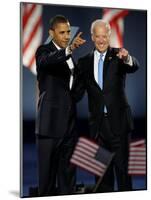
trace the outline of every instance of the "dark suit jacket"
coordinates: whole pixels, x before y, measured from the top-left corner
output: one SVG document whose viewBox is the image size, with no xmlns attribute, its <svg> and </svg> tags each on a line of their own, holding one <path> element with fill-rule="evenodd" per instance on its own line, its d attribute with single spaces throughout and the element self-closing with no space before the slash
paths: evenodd
<svg viewBox="0 0 151 200">
<path fill-rule="evenodd" d="M 36 125 L 36 134 L 52 137 L 64 137 L 66 133 L 69 117 L 70 119 L 71 112 L 74 112 L 74 107 L 72 99 L 70 92 L 69 85 L 70 76 L 71 72 L 66 62 L 66 60 L 70 57 L 65 55 L 65 49 L 58 50 L 52 42 L 48 43 L 50 44 L 40 46 L 36 53 L 37 75 L 39 90 L 40 92 L 38 105 Z"/>
<path fill-rule="evenodd" d="M 102 119 L 104 108 L 104 104 L 107 108 L 108 114 L 110 122 L 113 132 L 115 131 L 116 133 L 121 130 L 125 131 L 129 131 L 133 129 L 133 122 L 130 107 L 127 100 L 125 92 L 125 84 L 126 74 L 135 72 L 138 68 L 138 63 L 134 57 L 132 57 L 133 61 L 133 67 L 123 63 L 123 61 L 116 56 L 119 49 L 115 48 L 108 48 L 106 56 L 104 61 L 103 74 L 103 89 L 101 89 L 95 80 L 94 75 L 94 52 L 91 53 L 80 59 L 79 60 L 77 70 L 78 77 L 73 90 L 76 101 L 80 100 L 83 95 L 84 91 L 87 91 L 88 97 L 88 103 L 90 115 L 90 133 L 95 135 L 99 132 L 101 117 Z"/>
</svg>

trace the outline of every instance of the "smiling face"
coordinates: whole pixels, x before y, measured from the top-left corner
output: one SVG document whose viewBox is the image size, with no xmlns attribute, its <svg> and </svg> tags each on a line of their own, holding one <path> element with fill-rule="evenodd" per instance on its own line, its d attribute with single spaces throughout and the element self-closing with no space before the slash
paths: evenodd
<svg viewBox="0 0 151 200">
<path fill-rule="evenodd" d="M 50 28 L 49 33 L 51 36 L 54 42 L 61 48 L 66 48 L 69 43 L 69 42 L 71 35 L 70 24 L 68 23 L 59 23 L 53 28 L 55 29 L 51 29 Z"/>
<path fill-rule="evenodd" d="M 96 48 L 100 53 L 102 53 L 106 51 L 109 45 L 110 39 L 110 33 L 108 29 L 104 23 L 99 23 L 101 24 L 96 24 L 93 29 L 93 32 L 91 36 L 92 40 L 93 41 Z"/>
</svg>

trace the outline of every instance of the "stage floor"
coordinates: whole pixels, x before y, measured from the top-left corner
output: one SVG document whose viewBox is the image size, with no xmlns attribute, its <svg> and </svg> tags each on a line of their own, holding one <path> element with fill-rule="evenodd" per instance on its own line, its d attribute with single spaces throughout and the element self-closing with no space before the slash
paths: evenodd
<svg viewBox="0 0 151 200">
<path fill-rule="evenodd" d="M 37 161 L 35 144 L 29 143 L 31 144 L 24 144 L 23 149 L 23 173 L 22 181 L 23 179 L 22 186 L 22 192 L 21 196 L 24 197 L 29 197 L 29 188 L 33 187 L 37 187 Z M 94 184 L 94 176 L 87 172 L 78 168 L 77 171 L 77 184 L 92 185 Z M 146 182 L 146 176 L 134 176 L 133 178 L 132 176 L 133 186 L 133 190 L 145 190 L 147 189 Z M 115 184 L 115 190 L 116 188 L 116 182 Z"/>
</svg>

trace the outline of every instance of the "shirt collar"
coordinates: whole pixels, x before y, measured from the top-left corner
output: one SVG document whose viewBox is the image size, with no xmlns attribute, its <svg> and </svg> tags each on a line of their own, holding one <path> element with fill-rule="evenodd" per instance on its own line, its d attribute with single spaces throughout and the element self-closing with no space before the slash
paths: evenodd
<svg viewBox="0 0 151 200">
<path fill-rule="evenodd" d="M 102 54 L 102 58 L 104 61 L 107 51 L 103 52 L 103 53 L 100 53 L 96 48 L 94 52 L 95 54 L 98 58 L 99 58 L 101 54 Z"/>
<path fill-rule="evenodd" d="M 53 43 L 58 50 L 62 49 L 52 40 Z"/>
</svg>

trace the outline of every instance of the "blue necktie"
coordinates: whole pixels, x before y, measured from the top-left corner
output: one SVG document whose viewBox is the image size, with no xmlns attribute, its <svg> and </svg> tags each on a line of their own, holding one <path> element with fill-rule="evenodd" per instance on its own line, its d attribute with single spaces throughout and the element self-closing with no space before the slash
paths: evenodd
<svg viewBox="0 0 151 200">
<path fill-rule="evenodd" d="M 98 64 L 98 83 L 101 89 L 103 89 L 103 54 L 100 54 L 100 58 Z M 104 112 L 107 113 L 107 109 L 105 105 L 104 108 Z"/>
<path fill-rule="evenodd" d="M 100 58 L 98 64 L 98 83 L 101 89 L 103 89 L 103 56 L 104 55 L 100 54 Z"/>
</svg>

